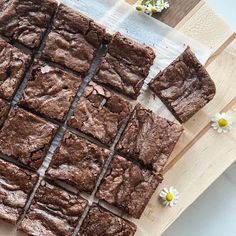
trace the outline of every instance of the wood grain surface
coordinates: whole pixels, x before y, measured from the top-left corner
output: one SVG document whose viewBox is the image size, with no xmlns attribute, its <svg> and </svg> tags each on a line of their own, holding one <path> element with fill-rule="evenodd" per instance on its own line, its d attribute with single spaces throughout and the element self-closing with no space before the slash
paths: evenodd
<svg viewBox="0 0 236 236">
<path fill-rule="evenodd" d="M 172 27 L 174 27 L 184 18 L 185 18 L 188 13 L 198 5 L 201 1 L 202 0 L 168 0 L 169 3 L 171 7 L 164 11 L 158 14 L 154 15 L 155 18 Z"/>
</svg>

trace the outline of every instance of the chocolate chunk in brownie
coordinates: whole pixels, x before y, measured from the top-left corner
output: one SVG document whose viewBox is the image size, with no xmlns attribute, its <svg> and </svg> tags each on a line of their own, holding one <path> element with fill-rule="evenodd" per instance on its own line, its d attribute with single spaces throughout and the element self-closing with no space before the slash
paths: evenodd
<svg viewBox="0 0 236 236">
<path fill-rule="evenodd" d="M 104 149 L 81 138 L 76 135 L 66 131 L 62 141 L 58 147 L 53 157 L 48 170 L 47 170 L 46 174 L 53 179 L 64 181 L 73 186 L 78 187 L 81 191 L 85 191 L 91 193 L 95 186 L 105 162 L 109 156 L 109 151 Z"/>
<path fill-rule="evenodd" d="M 21 163 L 25 165 L 29 168 L 36 170 L 41 166 L 42 162 L 48 151 L 51 142 L 58 127 L 20 108 L 16 107 L 11 111 L 0 132 L 0 153 L 13 158 L 17 160 Z"/>
<path fill-rule="evenodd" d="M 166 104 L 169 109 L 173 114 L 181 123 L 186 122 L 190 118 L 198 111 L 203 107 L 211 100 L 212 100 L 216 92 L 215 84 L 210 77 L 208 73 L 202 64 L 198 60 L 194 54 L 189 47 L 180 56 L 164 70 L 157 75 L 150 83 L 149 85 L 152 91 Z"/>
<path fill-rule="evenodd" d="M 69 121 L 68 125 L 76 129 L 97 139 L 104 144 L 110 146 L 113 142 L 117 134 L 125 119 L 128 115 L 131 109 L 129 102 L 111 92 L 96 84 L 92 82 L 85 88 L 85 90 L 83 95 L 80 99 L 75 110 L 73 115 Z"/>
<path fill-rule="evenodd" d="M 169 157 L 177 142 L 183 131 L 183 127 L 158 116 L 150 110 L 144 109 L 139 103 L 136 107 L 131 119 L 123 135 L 118 143 L 116 147 L 116 151 L 130 158 L 134 159 L 138 161 L 147 168 L 150 168 L 154 170 L 158 173 L 161 172 Z"/>
<path fill-rule="evenodd" d="M 93 60 L 94 59 L 96 50 L 98 49 L 102 42 L 106 37 L 105 29 L 97 24 L 91 19 L 72 9 L 62 4 L 61 4 L 57 13 L 56 18 L 54 22 L 52 30 L 47 38 L 46 43 L 44 50 L 44 54 L 46 58 L 76 71 L 84 74 L 88 71 Z"/>
<path fill-rule="evenodd" d="M 7 43 L 7 42 L 0 38 L 0 97 L 4 98 L 11 101 L 18 87 L 24 76 L 31 57 L 30 56 L 23 53 L 18 49 Z"/>
<path fill-rule="evenodd" d="M 4 100 L 0 98 L 0 128 L 1 128 L 5 120 L 10 109 L 10 104 Z"/>
<path fill-rule="evenodd" d="M 133 236 L 135 233 L 137 228 L 135 224 L 124 219 L 95 204 L 93 204 L 93 205 L 89 211 L 81 227 L 80 232 L 80 236 Z"/>
<path fill-rule="evenodd" d="M 97 73 L 94 78 L 94 82 L 95 81 L 108 86 L 134 99 L 136 99 L 138 96 L 145 79 L 148 76 L 150 68 L 155 58 L 155 54 L 153 50 L 147 46 L 141 45 L 127 38 L 120 33 L 116 33 L 113 38 L 109 45 L 107 54 L 103 57 Z"/>
<path fill-rule="evenodd" d="M 61 188 L 55 186 L 47 182 L 43 181 L 38 189 L 34 198 L 32 204 L 25 217 L 21 223 L 19 229 L 30 235 L 39 236 L 71 236 L 73 233 L 78 223 L 80 218 L 84 211 L 87 205 L 87 201 L 81 197 L 65 190 Z"/>
<path fill-rule="evenodd" d="M 32 68 L 30 77 L 21 99 L 19 103 L 28 109 L 48 117 L 59 121 L 63 121 L 66 117 L 67 114 L 74 99 L 81 84 L 81 78 L 73 75 L 53 66 L 49 66 L 49 65 L 42 61 L 35 61 Z"/>
<path fill-rule="evenodd" d="M 1 160 L 0 161 L 0 219 L 5 220 L 11 223 L 15 224 L 23 211 L 23 209 L 28 198 L 33 189 L 33 188 L 36 183 L 38 178 L 37 175 L 29 171 L 23 169 L 11 163 Z"/>
<path fill-rule="evenodd" d="M 96 195 L 100 200 L 103 200 L 110 204 L 119 208 L 135 218 L 140 218 L 142 213 L 156 189 L 158 185 L 162 180 L 163 178 L 161 174 L 155 174 L 150 171 L 145 169 L 141 169 L 138 165 L 131 162 L 120 156 L 115 156 L 110 165 Z"/>
<path fill-rule="evenodd" d="M 57 8 L 57 0 L 0 0 L 0 34 L 13 39 L 23 44 L 28 47 L 33 48 L 37 48 L 40 44 L 42 38 L 48 27 L 52 17 Z"/>
</svg>

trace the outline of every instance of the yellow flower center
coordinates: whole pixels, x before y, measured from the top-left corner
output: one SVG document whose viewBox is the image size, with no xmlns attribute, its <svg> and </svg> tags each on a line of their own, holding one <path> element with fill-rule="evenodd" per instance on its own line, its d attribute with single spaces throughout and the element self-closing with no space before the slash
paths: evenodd
<svg viewBox="0 0 236 236">
<path fill-rule="evenodd" d="M 170 202 L 171 201 L 174 199 L 174 194 L 172 192 L 168 192 L 166 196 L 166 200 Z"/>
<path fill-rule="evenodd" d="M 218 123 L 220 127 L 224 127 L 228 125 L 228 121 L 226 119 L 222 118 L 218 120 Z"/>
<path fill-rule="evenodd" d="M 137 5 L 136 8 L 137 11 L 141 11 L 142 9 L 142 5 Z"/>
</svg>

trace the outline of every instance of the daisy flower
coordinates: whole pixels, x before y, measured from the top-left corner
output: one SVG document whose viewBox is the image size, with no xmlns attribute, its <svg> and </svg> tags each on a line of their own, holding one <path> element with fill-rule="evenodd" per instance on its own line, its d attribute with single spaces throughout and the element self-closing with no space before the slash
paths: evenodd
<svg viewBox="0 0 236 236">
<path fill-rule="evenodd" d="M 160 192 L 159 196 L 162 200 L 163 205 L 167 206 L 172 207 L 176 205 L 179 199 L 179 194 L 177 190 L 173 187 L 168 188 L 170 189 L 166 188 L 165 188 Z"/>
<path fill-rule="evenodd" d="M 233 124 L 233 118 L 229 115 L 225 113 L 216 113 L 212 119 L 212 125 L 211 125 L 213 129 L 217 131 L 219 133 L 225 133 L 229 132 L 232 128 Z"/>
</svg>

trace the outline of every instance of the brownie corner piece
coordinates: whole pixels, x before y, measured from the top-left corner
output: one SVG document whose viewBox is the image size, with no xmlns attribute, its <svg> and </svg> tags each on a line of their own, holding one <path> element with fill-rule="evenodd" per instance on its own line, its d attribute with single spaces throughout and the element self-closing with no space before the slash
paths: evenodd
<svg viewBox="0 0 236 236">
<path fill-rule="evenodd" d="M 61 142 L 52 158 L 52 160 L 46 173 L 47 176 L 54 180 L 58 180 L 63 181 L 77 188 L 81 191 L 84 191 L 90 193 L 92 192 L 101 173 L 103 167 L 110 154 L 110 151 L 100 147 L 70 132 L 66 131 Z"/>
<path fill-rule="evenodd" d="M 31 69 L 29 79 L 24 90 L 20 101 L 20 105 L 24 107 L 37 113 L 63 123 L 74 99 L 78 91 L 82 81 L 81 77 L 73 75 L 73 74 L 62 70 L 54 66 L 49 65 L 45 62 L 40 60 L 35 60 Z"/>
<path fill-rule="evenodd" d="M 10 104 L 6 101 L 0 98 L 0 128 L 1 128 L 3 124 L 7 117 L 8 113 L 10 109 Z"/>
<path fill-rule="evenodd" d="M 112 38 L 112 39 L 108 46 L 108 50 L 107 54 L 103 57 L 96 74 L 93 80 L 99 83 L 104 84 L 136 100 L 144 83 L 145 78 L 148 76 L 150 68 L 152 65 L 155 58 L 155 54 L 153 50 L 149 47 L 144 45 L 139 44 L 132 40 L 117 32 Z"/>
<path fill-rule="evenodd" d="M 153 172 L 142 168 L 138 165 L 120 156 L 116 155 L 111 162 L 98 190 L 96 194 L 98 199 L 103 200 L 112 205 L 122 210 L 130 215 L 135 218 L 140 218 L 151 197 L 159 184 L 163 179 L 162 175 Z"/>
<path fill-rule="evenodd" d="M 8 222 L 13 224 L 17 224 L 16 223 L 23 211 L 24 206 L 36 183 L 38 179 L 37 174 L 31 172 L 21 168 L 13 164 L 6 161 L 0 159 L 0 215 L 0 219 Z"/>
<path fill-rule="evenodd" d="M 48 151 L 51 142 L 56 132 L 58 127 L 50 123 L 45 120 L 38 117 L 18 107 L 16 107 L 11 111 L 2 128 L 0 131 L 0 153 L 7 156 L 11 157 L 15 159 L 29 168 L 36 170 L 40 167 Z"/>
<path fill-rule="evenodd" d="M 11 45 L 4 40 L 0 38 L 0 93 L 0 97 L 5 99 L 9 101 L 11 101 L 17 90 L 19 85 L 23 79 L 30 62 L 31 58 L 31 56 L 24 53 L 19 49 Z"/>
<path fill-rule="evenodd" d="M 98 204 L 93 204 L 88 213 L 81 227 L 80 232 L 80 236 L 90 236 L 94 235 L 99 236 L 110 236 L 112 235 L 117 236 L 115 235 L 124 236 L 133 236 L 137 230 L 137 226 L 133 223 L 118 216 L 110 212 L 102 207 L 97 205 Z"/>
<path fill-rule="evenodd" d="M 30 235 L 39 236 L 51 236 L 64 235 L 71 236 L 73 233 L 78 223 L 80 218 L 84 212 L 87 206 L 88 202 L 80 196 L 73 193 L 69 192 L 46 181 L 43 181 L 37 190 L 31 205 L 24 218 L 20 224 L 19 227 L 20 230 Z"/>
<path fill-rule="evenodd" d="M 86 134 L 91 136 L 107 146 L 111 146 L 120 128 L 124 122 L 129 113 L 131 109 L 131 105 L 128 101 L 104 88 L 92 82 L 91 81 L 86 88 L 77 105 L 71 118 L 68 122 L 68 125 Z"/>
<path fill-rule="evenodd" d="M 105 39 L 107 34 L 105 28 L 94 22 L 93 20 L 77 11 L 61 3 L 56 15 L 55 20 L 53 24 L 52 30 L 49 34 L 46 40 L 45 47 L 43 51 L 44 57 L 52 61 L 67 67 L 77 72 L 82 74 L 86 74 L 90 67 L 95 56 L 96 51 L 100 46 Z"/>
<path fill-rule="evenodd" d="M 164 118 L 160 117 L 154 113 L 150 110 L 143 108 L 139 103 L 135 108 L 134 112 L 123 134 L 115 149 L 119 153 L 123 154 L 123 155 L 140 162 L 144 166 L 149 169 L 156 171 L 157 173 L 161 173 L 168 159 L 180 137 L 183 131 L 182 125 L 171 122 Z"/>
<path fill-rule="evenodd" d="M 204 67 L 199 61 L 195 55 L 188 46 L 187 49 L 173 62 L 165 69 L 158 74 L 149 84 L 149 86 L 154 93 L 158 96 L 178 120 L 182 123 L 186 122 L 189 119 L 209 102 L 212 100 L 216 92 L 216 88 L 214 83 L 210 76 Z"/>
<path fill-rule="evenodd" d="M 47 29 L 49 25 L 53 15 L 57 8 L 58 2 L 55 0 L 5 0 L 1 2 L 0 13 L 0 33 L 5 36 L 17 41 L 28 47 L 33 49 L 39 47 L 41 40 Z"/>
</svg>

